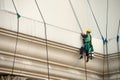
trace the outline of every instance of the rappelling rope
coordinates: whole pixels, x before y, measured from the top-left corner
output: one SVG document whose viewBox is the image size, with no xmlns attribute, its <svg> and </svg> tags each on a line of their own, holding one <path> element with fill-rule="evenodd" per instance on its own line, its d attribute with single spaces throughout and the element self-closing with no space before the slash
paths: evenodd
<svg viewBox="0 0 120 80">
<path fill-rule="evenodd" d="M 74 9 L 72 4 L 71 1 L 72 0 L 68 0 L 72 10 L 76 20 L 81 32 L 83 33 L 83 31 L 79 21 Z"/>
<path fill-rule="evenodd" d="M 12 68 L 11 76 L 11 80 L 13 79 L 13 75 L 15 66 L 15 62 L 16 58 L 15 60 L 17 51 L 18 39 L 19 34 L 18 36 L 19 32 L 19 18 L 21 17 L 17 10 L 16 6 L 14 2 L 14 0 L 12 0 L 13 5 L 15 9 L 17 17 L 17 32 L 16 30 L 17 34 L 16 32 L 16 38 L 15 47 L 14 56 Z"/>
<path fill-rule="evenodd" d="M 118 75 L 119 73 L 120 75 L 120 61 L 119 63 L 120 59 L 119 46 L 119 33 L 120 25 L 120 21 L 119 19 L 118 29 L 116 38 L 117 46 L 118 59 L 118 64 L 119 64 L 118 68 L 119 70 Z M 119 75 L 118 76 L 117 80 L 119 80 Z"/>
<path fill-rule="evenodd" d="M 71 1 L 72 0 L 69 0 L 69 3 L 74 14 L 76 20 L 81 31 L 83 34 L 83 31 L 79 21 L 74 9 L 72 4 Z M 86 62 L 86 58 L 84 54 L 84 60 L 85 72 L 85 76 L 86 80 L 87 80 L 87 69 Z"/>
<path fill-rule="evenodd" d="M 109 61 L 108 48 L 108 40 L 107 42 L 108 34 L 107 36 L 108 30 L 108 9 L 109 11 L 108 7 L 109 9 L 109 4 L 108 0 L 107 0 L 106 13 L 106 40 L 105 38 L 106 44 L 106 52 L 107 64 L 107 73 L 108 77 L 107 75 L 108 79 L 109 80 L 110 80 L 110 76 L 109 67 Z"/>
<path fill-rule="evenodd" d="M 105 58 L 105 47 L 106 39 L 104 38 L 99 26 L 99 25 L 95 16 L 90 3 L 89 0 L 87 0 L 87 2 L 91 11 L 92 15 L 94 19 L 98 30 L 101 36 L 101 38 L 103 42 L 103 54 L 104 52 L 103 61 L 103 80 L 104 80 L 104 70 Z"/>
<path fill-rule="evenodd" d="M 48 80 L 50 80 L 50 76 L 49 65 L 49 60 L 48 49 L 48 45 L 47 32 L 46 22 L 43 16 L 39 6 L 37 0 L 35 0 L 36 5 L 39 11 L 39 12 L 44 24 L 45 33 L 45 37 L 46 47 L 46 52 L 47 60 L 47 64 L 48 76 L 47 75 Z"/>
</svg>

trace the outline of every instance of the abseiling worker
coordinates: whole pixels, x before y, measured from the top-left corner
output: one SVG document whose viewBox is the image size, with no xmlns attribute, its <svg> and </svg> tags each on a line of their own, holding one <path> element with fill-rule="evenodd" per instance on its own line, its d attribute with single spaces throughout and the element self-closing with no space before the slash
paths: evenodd
<svg viewBox="0 0 120 80">
<path fill-rule="evenodd" d="M 81 35 L 83 39 L 83 45 L 80 49 L 80 56 L 81 54 L 80 59 L 84 58 L 83 57 L 83 54 L 85 51 L 87 59 L 86 62 L 90 61 L 89 60 L 89 58 L 90 56 L 92 60 L 92 52 L 94 51 L 92 44 L 92 37 L 90 33 L 92 32 L 90 31 L 92 30 L 88 29 L 87 28 L 86 33 L 87 34 L 81 33 Z M 91 56 L 89 55 L 90 53 L 91 55 Z"/>
</svg>

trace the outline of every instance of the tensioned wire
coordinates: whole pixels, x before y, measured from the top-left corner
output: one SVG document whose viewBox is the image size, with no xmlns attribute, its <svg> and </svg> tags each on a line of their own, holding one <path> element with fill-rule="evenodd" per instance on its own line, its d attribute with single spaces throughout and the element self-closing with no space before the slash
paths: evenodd
<svg viewBox="0 0 120 80">
<path fill-rule="evenodd" d="M 48 80 L 50 80 L 50 76 L 49 67 L 49 58 L 48 49 L 48 45 L 47 32 L 46 22 L 41 11 L 39 6 L 37 0 L 35 0 L 36 5 L 40 15 L 43 21 L 44 25 L 45 32 L 45 36 L 46 48 L 45 46 L 46 50 L 46 52 L 47 60 L 46 58 L 47 62 L 47 66 L 48 76 L 47 75 Z"/>
<path fill-rule="evenodd" d="M 117 48 L 118 60 L 118 74 L 120 74 L 120 63 L 119 60 L 120 62 L 120 58 L 119 47 L 119 33 L 120 25 L 120 21 L 119 19 L 118 29 L 116 39 L 117 44 Z M 119 75 L 116 77 L 118 77 L 117 80 L 119 80 Z"/>
<path fill-rule="evenodd" d="M 68 0 L 71 8 L 73 12 L 74 15 L 79 27 L 81 32 L 83 33 L 82 27 L 79 21 L 75 11 L 72 4 L 71 0 Z M 85 73 L 85 79 L 87 80 L 87 70 L 86 61 L 86 57 L 84 55 L 84 61 Z"/>
<path fill-rule="evenodd" d="M 17 17 L 17 29 L 16 33 L 17 31 L 16 36 L 15 48 L 13 61 L 11 76 L 11 80 L 13 80 L 13 76 L 15 65 L 16 56 L 18 43 L 18 39 L 19 35 L 18 36 L 19 32 L 19 20 L 20 16 L 17 10 L 14 0 L 12 0 L 13 5 L 15 9 Z"/>
<path fill-rule="evenodd" d="M 17 35 L 15 47 L 14 57 L 13 62 L 12 71 L 11 76 L 12 74 L 11 80 L 13 79 L 13 75 L 15 64 L 15 60 L 17 51 L 18 39 L 19 34 L 18 36 L 19 30 L 19 22 L 20 14 L 19 16 L 18 11 L 15 4 L 14 0 L 12 0 L 12 2 L 14 6 L 16 12 L 17 18 L 17 34 L 15 35 Z M 49 64 L 48 60 L 49 62 L 48 57 L 48 50 L 47 41 L 47 37 L 46 24 L 42 14 L 38 5 L 37 1 L 35 0 L 35 2 L 39 11 L 40 14 L 44 23 L 45 33 L 46 47 L 47 63 L 48 73 L 48 80 L 50 80 L 49 73 Z"/>
<path fill-rule="evenodd" d="M 92 15 L 94 19 L 98 30 L 101 36 L 101 38 L 103 42 L 103 54 L 104 52 L 103 57 L 103 80 L 104 80 L 104 70 L 105 58 L 105 46 L 106 40 L 105 40 L 101 31 L 98 23 L 94 13 L 93 11 L 90 3 L 89 0 L 87 0 L 87 2 L 91 11 Z"/>
<path fill-rule="evenodd" d="M 81 32 L 83 33 L 83 31 L 80 23 L 77 16 L 72 4 L 71 0 L 68 0 L 71 8 L 75 17 L 76 20 Z"/>
<path fill-rule="evenodd" d="M 108 43 L 107 38 L 108 40 L 108 34 L 107 36 L 108 32 L 108 17 L 109 5 L 109 1 L 107 0 L 106 9 L 106 53 L 107 65 L 107 76 L 108 80 L 110 80 L 110 76 L 109 67 L 109 61 L 108 48 Z"/>
</svg>

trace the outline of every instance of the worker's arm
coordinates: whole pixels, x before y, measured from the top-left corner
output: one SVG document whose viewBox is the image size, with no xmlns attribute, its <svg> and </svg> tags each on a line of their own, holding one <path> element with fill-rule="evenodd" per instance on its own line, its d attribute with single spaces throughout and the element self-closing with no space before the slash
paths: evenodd
<svg viewBox="0 0 120 80">
<path fill-rule="evenodd" d="M 81 32 L 81 36 L 84 38 L 88 37 L 87 36 L 86 34 L 82 33 Z"/>
</svg>

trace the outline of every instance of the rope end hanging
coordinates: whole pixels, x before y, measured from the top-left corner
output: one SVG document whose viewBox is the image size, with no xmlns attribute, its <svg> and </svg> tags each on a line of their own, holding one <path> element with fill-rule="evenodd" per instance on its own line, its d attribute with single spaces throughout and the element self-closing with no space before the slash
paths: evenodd
<svg viewBox="0 0 120 80">
<path fill-rule="evenodd" d="M 119 40 L 119 35 L 117 35 L 117 39 L 116 37 L 117 43 Z"/>
<path fill-rule="evenodd" d="M 18 20 L 21 16 L 18 12 L 17 15 Z"/>
</svg>

